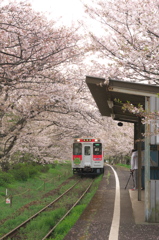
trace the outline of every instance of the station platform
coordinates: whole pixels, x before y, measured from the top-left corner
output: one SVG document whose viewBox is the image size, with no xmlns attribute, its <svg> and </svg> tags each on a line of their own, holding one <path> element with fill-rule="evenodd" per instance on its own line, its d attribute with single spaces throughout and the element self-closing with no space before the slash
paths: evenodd
<svg viewBox="0 0 159 240">
<path fill-rule="evenodd" d="M 112 223 L 114 212 L 114 204 L 116 184 L 114 174 L 112 170 L 109 166 L 105 166 L 105 172 L 103 178 L 100 183 L 99 187 L 94 196 L 78 220 L 74 225 L 70 231 L 65 237 L 64 240 L 75 240 L 73 239 L 82 240 L 100 240 L 107 239 L 112 240 L 116 239 L 121 240 L 136 240 L 134 239 L 143 240 L 147 239 L 150 240 L 159 240 L 159 223 L 152 224 L 145 221 L 145 192 L 143 189 L 141 192 L 141 201 L 138 201 L 138 190 L 131 190 L 132 182 L 130 181 L 128 186 L 125 190 L 125 185 L 129 176 L 129 170 L 122 167 L 115 166 L 114 168 L 119 178 L 120 186 L 120 225 L 118 226 L 115 221 Z M 113 225 L 115 232 L 118 228 L 118 235 L 115 239 L 114 236 L 110 235 L 110 230 Z M 116 215 L 116 216 L 118 220 L 118 215 Z M 118 204 L 115 205 L 119 206 Z"/>
<path fill-rule="evenodd" d="M 136 224 L 140 224 L 145 222 L 145 218 L 144 205 L 145 204 L 144 199 L 145 192 L 143 189 L 141 192 L 141 201 L 138 201 L 138 190 L 133 190 L 129 189 L 129 193 L 132 205 L 133 213 L 135 221 Z"/>
</svg>

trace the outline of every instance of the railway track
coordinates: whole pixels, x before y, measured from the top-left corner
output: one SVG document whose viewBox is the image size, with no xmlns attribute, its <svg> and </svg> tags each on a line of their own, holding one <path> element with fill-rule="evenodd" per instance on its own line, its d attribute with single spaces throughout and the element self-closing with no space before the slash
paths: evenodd
<svg viewBox="0 0 159 240">
<path fill-rule="evenodd" d="M 19 232 L 22 227 L 26 227 L 26 225 L 41 214 L 42 212 L 47 211 L 52 207 L 57 204 L 57 202 L 61 200 L 62 198 L 75 189 L 75 185 L 76 186 L 79 184 L 86 182 L 86 181 L 82 179 L 75 182 L 77 183 L 74 184 L 62 194 L 53 201 L 48 204 L 43 208 L 39 211 L 33 215 L 25 221 L 9 232 L 0 238 L 0 240 L 13 239 L 22 239 L 19 234 Z M 48 238 L 59 224 L 60 222 L 64 220 L 64 219 L 71 211 L 79 202 L 84 196 L 87 192 L 91 186 L 93 182 L 93 179 L 89 184 L 88 186 L 88 183 L 84 190 L 82 188 L 82 194 L 81 192 L 79 193 L 80 195 L 76 201 L 71 207 L 70 205 L 68 210 L 67 208 L 67 211 L 61 219 L 53 226 L 52 227 L 49 231 L 42 239 L 43 240 Z M 55 207 L 56 209 L 56 206 Z"/>
<path fill-rule="evenodd" d="M 64 220 L 66 216 L 70 213 L 73 208 L 77 205 L 87 192 L 91 186 L 93 182 L 93 179 L 92 181 L 83 193 L 73 205 L 67 212 L 58 222 L 45 236 L 42 240 L 44 240 L 51 236 L 52 233 L 59 224 L 60 222 Z"/>
</svg>

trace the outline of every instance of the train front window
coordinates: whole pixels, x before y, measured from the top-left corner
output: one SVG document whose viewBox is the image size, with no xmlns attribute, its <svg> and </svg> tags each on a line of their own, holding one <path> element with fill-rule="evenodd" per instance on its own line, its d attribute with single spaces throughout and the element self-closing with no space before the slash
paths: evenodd
<svg viewBox="0 0 159 240">
<path fill-rule="evenodd" d="M 93 143 L 93 155 L 102 155 L 102 143 Z"/>
<path fill-rule="evenodd" d="M 81 155 L 82 153 L 82 144 L 80 143 L 73 143 L 73 155 Z"/>
<path fill-rule="evenodd" d="M 84 149 L 84 154 L 86 155 L 90 155 L 91 153 L 91 151 L 90 146 L 85 146 Z"/>
</svg>

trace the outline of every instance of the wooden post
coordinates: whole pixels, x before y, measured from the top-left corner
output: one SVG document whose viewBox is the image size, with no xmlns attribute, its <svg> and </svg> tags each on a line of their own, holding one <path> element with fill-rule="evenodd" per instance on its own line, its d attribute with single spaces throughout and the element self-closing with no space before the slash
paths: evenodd
<svg viewBox="0 0 159 240">
<path fill-rule="evenodd" d="M 12 203 L 13 197 L 14 196 L 10 195 L 10 207 L 12 207 Z"/>
</svg>

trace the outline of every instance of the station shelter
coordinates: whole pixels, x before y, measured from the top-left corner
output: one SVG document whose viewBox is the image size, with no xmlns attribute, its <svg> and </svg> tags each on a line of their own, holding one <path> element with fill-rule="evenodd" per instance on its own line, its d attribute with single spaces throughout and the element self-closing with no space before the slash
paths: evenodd
<svg viewBox="0 0 159 240">
<path fill-rule="evenodd" d="M 159 126 L 159 121 L 157 117 L 150 123 L 142 124 L 141 117 L 138 116 L 127 111 L 123 111 L 121 103 L 125 103 L 129 102 L 138 108 L 138 104 L 142 105 L 144 109 L 148 112 L 152 112 L 159 111 L 159 99 L 157 94 L 159 93 L 159 86 L 123 81 L 116 80 L 112 79 L 107 80 L 107 81 L 103 78 L 99 78 L 90 76 L 86 76 L 86 82 L 89 89 L 102 116 L 110 117 L 114 120 L 121 122 L 128 122 L 134 124 L 134 146 L 138 151 L 138 201 L 141 201 L 141 187 L 145 186 L 144 187 L 145 191 L 145 222 L 159 222 L 159 135 L 154 133 Z M 145 134 L 144 140 L 142 133 L 146 133 Z"/>
</svg>

